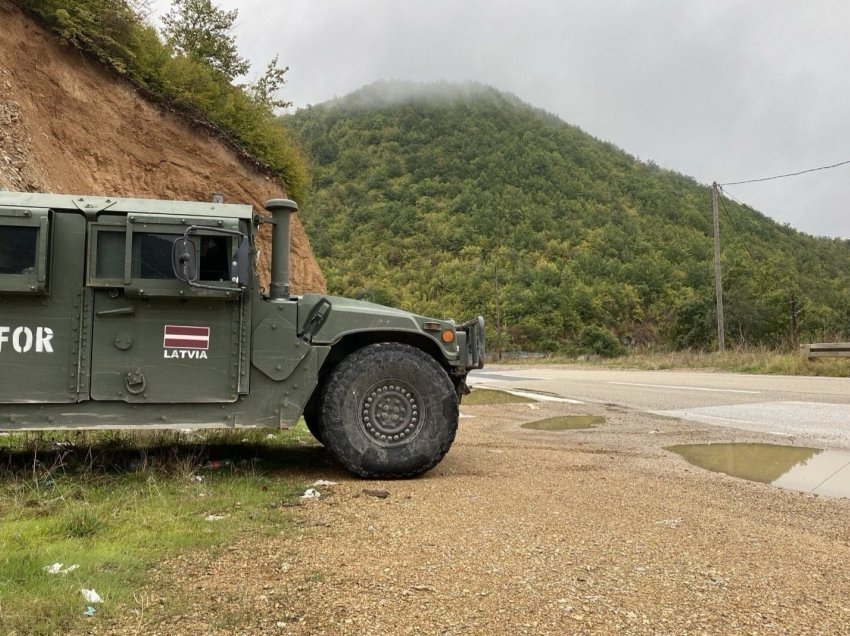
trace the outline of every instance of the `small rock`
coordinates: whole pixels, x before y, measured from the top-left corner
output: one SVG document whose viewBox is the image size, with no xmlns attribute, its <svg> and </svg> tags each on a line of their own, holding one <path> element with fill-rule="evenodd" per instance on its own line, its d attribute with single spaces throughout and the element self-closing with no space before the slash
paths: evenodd
<svg viewBox="0 0 850 636">
<path fill-rule="evenodd" d="M 366 489 L 362 490 L 363 494 L 376 498 L 383 499 L 387 499 L 390 493 L 386 490 L 370 489 Z"/>
</svg>

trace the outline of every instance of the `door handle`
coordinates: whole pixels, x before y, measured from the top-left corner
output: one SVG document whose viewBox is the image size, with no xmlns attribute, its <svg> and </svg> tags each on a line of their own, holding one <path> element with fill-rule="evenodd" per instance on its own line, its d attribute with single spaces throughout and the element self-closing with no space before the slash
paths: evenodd
<svg viewBox="0 0 850 636">
<path fill-rule="evenodd" d="M 123 316 L 135 315 L 136 311 L 136 307 L 123 307 L 125 308 L 120 308 L 100 311 L 96 312 L 96 316 L 100 317 Z"/>
</svg>

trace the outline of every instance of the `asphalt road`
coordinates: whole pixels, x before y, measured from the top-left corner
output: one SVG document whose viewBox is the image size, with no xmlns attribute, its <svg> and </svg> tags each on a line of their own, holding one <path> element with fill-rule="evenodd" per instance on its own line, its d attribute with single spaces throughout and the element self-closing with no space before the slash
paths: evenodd
<svg viewBox="0 0 850 636">
<path fill-rule="evenodd" d="M 491 365 L 470 375 L 470 385 L 501 389 L 539 392 L 571 400 L 605 404 L 709 424 L 795 437 L 824 446 L 850 448 L 850 378 L 833 378 L 668 371 L 615 370 L 549 366 L 524 367 Z"/>
</svg>

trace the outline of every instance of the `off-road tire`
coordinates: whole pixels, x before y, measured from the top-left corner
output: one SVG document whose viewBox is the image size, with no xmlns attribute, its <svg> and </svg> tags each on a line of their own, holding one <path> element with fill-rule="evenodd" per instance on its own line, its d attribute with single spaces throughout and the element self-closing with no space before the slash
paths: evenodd
<svg viewBox="0 0 850 636">
<path fill-rule="evenodd" d="M 322 428 L 315 413 L 309 415 L 305 412 L 304 416 L 305 424 L 309 431 L 318 442 L 324 445 L 322 430 Z"/>
<path fill-rule="evenodd" d="M 341 361 L 330 375 L 323 391 L 319 409 L 322 442 L 334 458 L 350 472 L 365 478 L 401 478 L 417 476 L 433 468 L 447 453 L 455 437 L 458 421 L 458 398 L 454 387 L 446 371 L 430 355 L 412 346 L 398 343 L 378 343 L 357 350 Z"/>
<path fill-rule="evenodd" d="M 319 417 L 318 410 L 319 399 L 313 395 L 306 405 L 302 416 L 309 431 L 317 441 L 324 445 L 322 431 L 321 421 Z"/>
</svg>

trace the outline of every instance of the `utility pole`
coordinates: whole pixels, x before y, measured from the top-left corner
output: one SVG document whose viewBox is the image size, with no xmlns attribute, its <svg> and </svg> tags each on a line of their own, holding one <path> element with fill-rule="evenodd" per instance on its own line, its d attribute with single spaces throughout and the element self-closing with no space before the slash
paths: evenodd
<svg viewBox="0 0 850 636">
<path fill-rule="evenodd" d="M 498 275 L 497 260 L 498 256 L 494 257 L 493 266 L 494 293 L 495 301 L 496 322 L 497 340 L 496 346 L 497 356 L 497 360 L 501 362 L 502 356 L 502 329 L 500 303 L 500 289 Z"/>
<path fill-rule="evenodd" d="M 790 300 L 791 320 L 791 343 L 793 348 L 796 349 L 798 345 L 798 328 L 797 317 L 798 313 L 797 306 L 797 301 L 795 295 L 792 295 Z"/>
<path fill-rule="evenodd" d="M 712 183 L 712 203 L 714 238 L 714 258 L 715 280 L 718 348 L 719 352 L 723 353 L 725 350 L 725 335 L 722 282 L 721 275 L 720 252 L 719 217 L 718 210 L 718 193 L 719 187 L 716 181 Z"/>
</svg>

